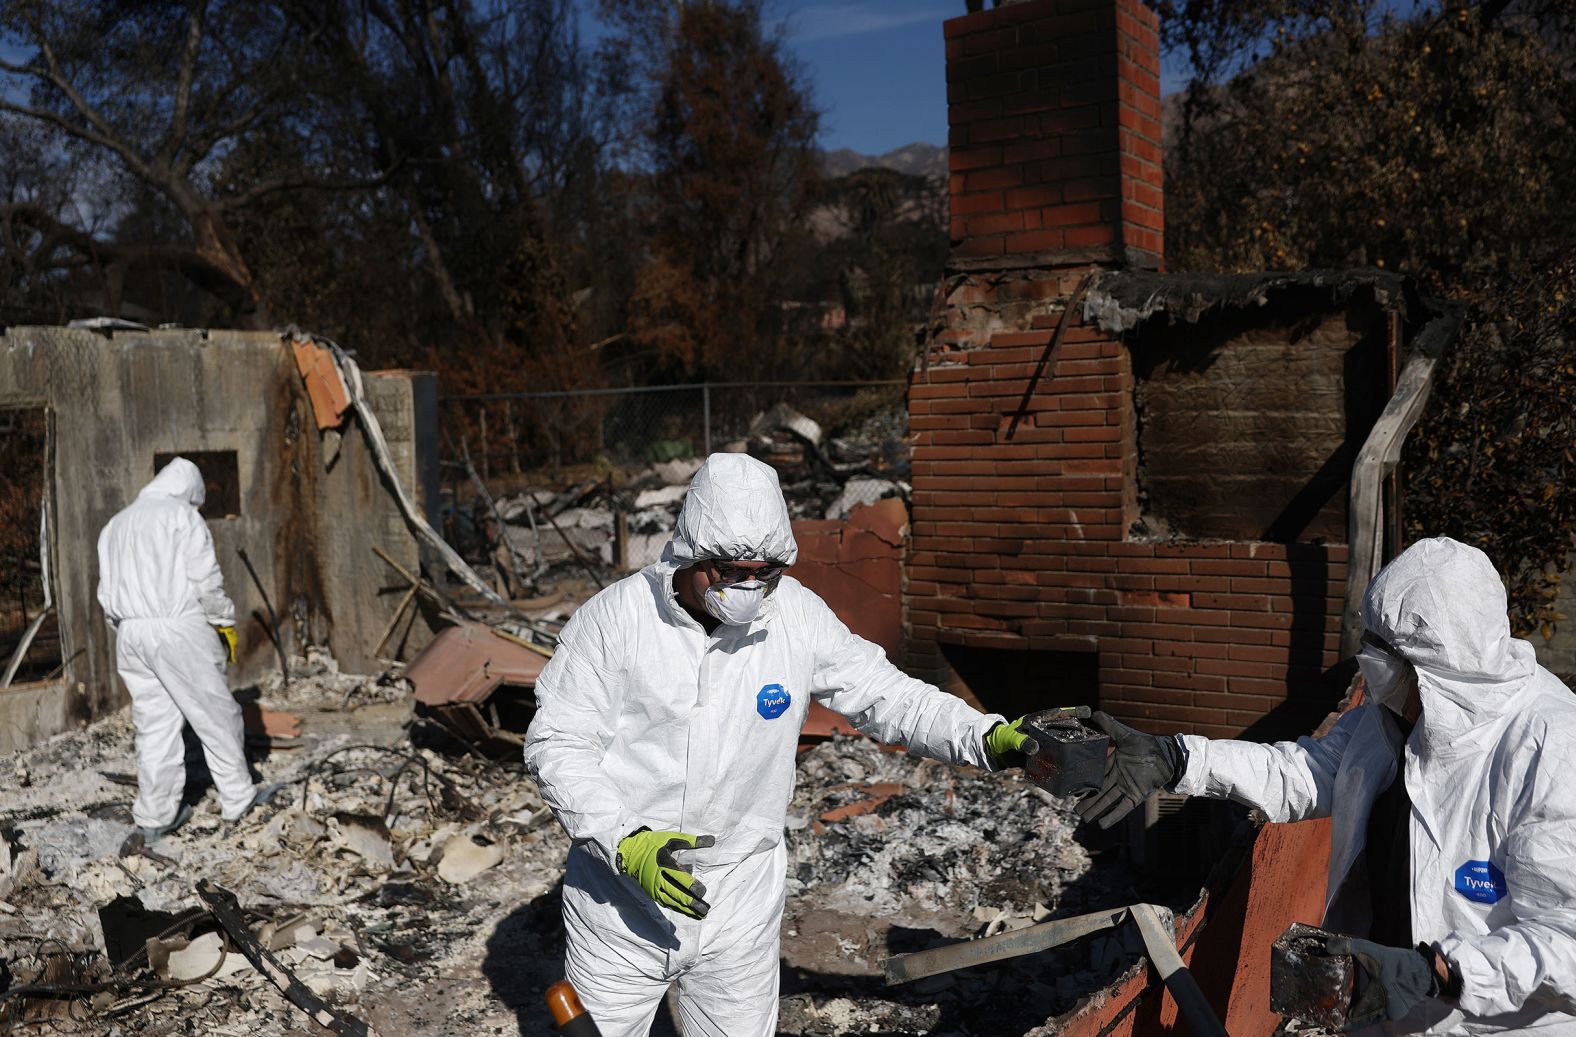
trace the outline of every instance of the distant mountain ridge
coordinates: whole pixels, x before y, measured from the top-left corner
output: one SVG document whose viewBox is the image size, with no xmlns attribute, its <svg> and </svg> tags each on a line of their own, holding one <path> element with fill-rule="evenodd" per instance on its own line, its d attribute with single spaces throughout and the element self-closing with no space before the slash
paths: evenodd
<svg viewBox="0 0 1576 1037">
<path fill-rule="evenodd" d="M 904 174 L 929 178 L 944 178 L 948 173 L 947 149 L 922 142 L 916 142 L 877 156 L 868 156 L 848 148 L 821 153 L 821 162 L 824 173 L 830 177 L 840 177 L 864 168 L 875 167 L 890 169 Z"/>
</svg>

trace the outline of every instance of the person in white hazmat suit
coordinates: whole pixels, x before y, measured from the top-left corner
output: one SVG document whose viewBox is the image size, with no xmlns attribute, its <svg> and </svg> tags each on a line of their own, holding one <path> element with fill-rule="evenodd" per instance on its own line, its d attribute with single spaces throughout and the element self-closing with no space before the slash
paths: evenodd
<svg viewBox="0 0 1576 1037">
<path fill-rule="evenodd" d="M 1333 829 L 1324 927 L 1347 936 L 1328 939 L 1325 954 L 1353 954 L 1364 978 L 1348 1018 L 1372 1032 L 1462 1034 L 1518 1032 L 1576 1036 L 1576 697 L 1536 661 L 1531 644 L 1511 636 L 1502 581 L 1483 552 L 1445 537 L 1417 542 L 1386 566 L 1368 587 L 1360 613 L 1365 630 L 1357 660 L 1367 686 L 1365 703 L 1347 712 L 1324 737 L 1269 745 L 1186 736 L 1154 738 L 1096 714 L 1116 744 L 1103 789 L 1080 805 L 1080 811 L 1106 828 L 1156 789 L 1237 801 L 1261 810 L 1275 823 L 1330 816 Z"/>
<path fill-rule="evenodd" d="M 877 646 L 851 633 L 818 596 L 782 572 L 798 554 L 775 471 L 742 454 L 713 454 L 696 473 L 662 560 L 600 592 L 576 612 L 536 686 L 539 708 L 526 735 L 525 764 L 572 841 L 563 888 L 567 976 L 605 1037 L 646 1034 L 670 983 L 677 982 L 680 1025 L 689 1037 L 772 1037 L 778 1009 L 779 939 L 786 880 L 785 817 L 794 784 L 796 744 L 812 698 L 851 719 L 859 730 L 917 754 L 957 764 L 994 767 L 1010 761 L 1026 739 L 1000 715 L 982 715 L 961 700 L 900 672 Z"/>
<path fill-rule="evenodd" d="M 100 533 L 97 546 L 99 566 L 98 600 L 116 637 L 116 666 L 130 694 L 138 760 L 138 793 L 133 806 L 133 820 L 150 842 L 182 824 L 192 811 L 180 802 L 185 782 L 183 725 L 189 723 L 201 742 L 225 820 L 239 819 L 265 792 L 252 784 L 244 752 L 242 711 L 226 685 L 225 668 L 235 654 L 235 609 L 225 591 L 210 532 L 198 510 L 205 499 L 205 483 L 195 463 L 179 456 L 169 462 L 126 508 L 115 515 Z"/>
</svg>

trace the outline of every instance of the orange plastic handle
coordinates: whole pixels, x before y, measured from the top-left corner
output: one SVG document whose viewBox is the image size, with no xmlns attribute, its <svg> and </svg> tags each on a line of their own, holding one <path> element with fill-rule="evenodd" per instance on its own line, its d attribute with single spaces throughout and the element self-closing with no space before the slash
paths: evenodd
<svg viewBox="0 0 1576 1037">
<path fill-rule="evenodd" d="M 586 1013 L 575 989 L 568 980 L 562 980 L 549 987 L 546 993 L 546 1001 L 556 1026 L 561 1027 Z"/>
</svg>

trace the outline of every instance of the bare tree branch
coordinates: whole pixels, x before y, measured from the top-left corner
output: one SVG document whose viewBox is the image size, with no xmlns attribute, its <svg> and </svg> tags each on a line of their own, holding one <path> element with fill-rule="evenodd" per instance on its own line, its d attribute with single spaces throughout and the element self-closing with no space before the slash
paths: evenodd
<svg viewBox="0 0 1576 1037">
<path fill-rule="evenodd" d="M 173 164 L 173 170 L 184 177 L 221 141 L 240 134 L 249 128 L 269 110 L 278 99 L 278 93 L 269 93 L 228 121 L 214 125 L 205 131 L 195 131 L 190 134 L 189 145 Z"/>
<path fill-rule="evenodd" d="M 252 84 L 251 76 L 237 75 L 198 112 L 199 127 L 191 132 L 185 148 L 174 160 L 172 168 L 177 175 L 186 176 L 200 162 L 208 156 L 219 142 L 243 134 L 299 86 L 289 53 L 281 46 L 271 54 L 267 62 L 281 69 L 292 69 L 259 93 L 254 103 L 226 120 L 212 121 L 243 85 Z M 323 25 L 307 26 L 305 34 L 291 49 L 307 49 L 314 45 L 323 33 Z M 217 36 L 210 37 L 230 64 L 238 67 L 243 64 L 225 39 Z"/>
<path fill-rule="evenodd" d="M 78 136 L 110 148 L 122 157 L 132 171 L 152 184 L 163 186 L 168 182 L 168 177 L 160 177 L 134 149 L 117 135 L 110 124 L 81 94 L 64 75 L 47 39 L 40 38 L 39 46 L 48 66 L 47 79 L 59 89 L 94 130 L 98 136 L 90 138 L 78 127 L 63 119 L 58 120 L 59 125 Z"/>
<path fill-rule="evenodd" d="M 70 245 L 97 265 L 112 262 L 158 266 L 176 270 L 198 287 L 238 308 L 250 301 L 246 287 L 237 283 L 233 274 L 213 262 L 194 249 L 159 245 L 125 246 L 102 240 L 62 221 L 43 207 L 30 203 L 0 205 L 0 220 L 9 226 L 18 223 L 31 227 L 51 243 L 51 251 L 60 244 Z"/>
<path fill-rule="evenodd" d="M 207 5 L 206 0 L 198 0 L 191 10 L 186 41 L 175 94 L 170 130 L 160 154 L 160 164 L 169 167 L 182 147 L 185 137 L 196 65 L 204 35 L 204 23 Z"/>
<path fill-rule="evenodd" d="M 289 190 L 312 189 L 337 192 L 375 189 L 387 183 L 404 164 L 397 159 L 390 167 L 372 178 L 345 180 L 325 180 L 304 174 L 277 178 L 257 182 L 238 194 L 217 199 L 214 204 L 219 210 L 224 211 L 241 208 L 269 195 Z"/>
<path fill-rule="evenodd" d="M 474 313 L 466 304 L 457 288 L 443 256 L 443 251 L 419 202 L 415 197 L 414 191 L 408 183 L 404 192 L 408 209 L 411 214 L 426 253 L 429 266 L 452 317 L 462 325 L 467 324 L 474 318 Z"/>
<path fill-rule="evenodd" d="M 76 138 L 120 153 L 120 146 L 114 139 L 100 135 L 91 130 L 76 123 L 61 114 L 45 109 L 36 108 L 15 103 L 0 97 L 0 111 L 6 111 L 53 124 Z"/>
</svg>

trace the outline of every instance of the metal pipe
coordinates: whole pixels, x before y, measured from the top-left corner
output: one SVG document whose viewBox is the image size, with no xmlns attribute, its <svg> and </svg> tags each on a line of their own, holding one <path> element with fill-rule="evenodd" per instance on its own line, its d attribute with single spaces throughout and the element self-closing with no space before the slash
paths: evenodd
<svg viewBox="0 0 1576 1037">
<path fill-rule="evenodd" d="M 818 388 L 850 388 L 907 386 L 906 380 L 829 380 L 804 382 L 790 381 L 683 383 L 667 385 L 549 391 L 533 391 L 446 395 L 439 397 L 439 403 L 466 401 L 498 401 L 516 399 L 546 399 L 619 395 L 701 389 L 707 387 L 718 389 L 739 388 L 786 388 L 795 387 Z"/>
<path fill-rule="evenodd" d="M 279 659 L 283 680 L 287 686 L 290 678 L 287 657 L 282 642 L 282 637 L 274 608 L 247 553 L 244 548 L 238 548 L 237 552 L 260 595 L 268 614 L 268 632 Z"/>
<path fill-rule="evenodd" d="M 707 383 L 702 386 L 703 402 L 703 421 L 704 429 L 703 438 L 705 455 L 709 457 L 712 452 L 711 394 L 711 385 Z"/>
<path fill-rule="evenodd" d="M 28 650 L 45 620 L 54 609 L 51 585 L 52 579 L 49 561 L 50 554 L 49 529 L 49 499 L 47 489 L 41 501 L 40 514 L 40 543 L 41 581 L 43 596 L 43 607 L 30 624 L 17 644 L 0 680 L 0 689 L 10 686 Z"/>
</svg>

